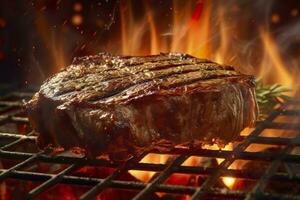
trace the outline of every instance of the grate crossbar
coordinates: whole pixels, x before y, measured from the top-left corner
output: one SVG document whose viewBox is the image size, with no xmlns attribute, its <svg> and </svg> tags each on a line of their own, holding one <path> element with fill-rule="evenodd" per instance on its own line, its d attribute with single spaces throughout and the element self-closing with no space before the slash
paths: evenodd
<svg viewBox="0 0 300 200">
<path fill-rule="evenodd" d="M 275 119 L 280 116 L 285 116 L 295 118 L 300 117 L 300 110 L 287 108 L 294 105 L 300 105 L 300 100 L 293 99 L 282 104 L 276 109 L 271 112 L 267 119 L 259 123 L 255 129 L 247 136 L 240 136 L 237 143 L 232 150 L 193 149 L 177 148 L 163 151 L 151 150 L 138 157 L 134 157 L 125 163 L 115 163 L 102 159 L 89 159 L 82 156 L 71 154 L 64 154 L 50 155 L 41 151 L 30 152 L 17 150 L 19 146 L 27 142 L 34 144 L 36 137 L 33 131 L 29 129 L 25 134 L 12 131 L 0 131 L 0 159 L 7 159 L 20 162 L 6 169 L 0 169 L 0 180 L 4 181 L 10 177 L 17 180 L 38 181 L 43 183 L 29 191 L 25 199 L 34 199 L 44 192 L 61 183 L 71 185 L 87 186 L 91 188 L 81 195 L 79 199 L 92 199 L 108 188 L 132 190 L 136 191 L 135 200 L 146 199 L 157 192 L 161 192 L 173 194 L 181 194 L 191 196 L 191 199 L 200 199 L 207 196 L 232 198 L 237 199 L 300 199 L 300 194 L 271 193 L 266 191 L 267 185 L 270 181 L 282 181 L 290 184 L 290 182 L 300 184 L 300 177 L 299 173 L 295 173 L 295 169 L 294 165 L 300 165 L 300 156 L 297 154 L 293 154 L 294 149 L 300 146 L 300 123 L 291 123 L 294 121 L 282 122 L 276 122 Z M 21 100 L 32 97 L 32 92 L 24 92 L 13 92 L 0 98 L 0 127 L 9 124 L 24 124 L 28 125 L 28 118 L 23 113 Z M 216 187 L 216 183 L 223 177 L 227 176 L 236 178 L 257 181 L 250 192 Z M 194 176 L 203 176 L 207 177 L 200 186 L 178 185 L 166 184 L 166 180 L 174 173 L 184 174 Z M 72 174 L 75 171 L 86 166 L 105 167 L 116 169 L 112 173 L 104 178 L 84 177 Z M 26 167 L 31 163 L 45 162 L 51 165 L 58 164 L 69 166 L 56 174 L 26 171 Z M 156 176 L 149 182 L 119 180 L 122 174 L 126 173 L 130 170 L 136 170 L 156 172 Z M 230 166 L 237 160 L 253 161 L 258 162 L 263 161 L 269 163 L 264 171 L 253 171 L 237 169 L 231 169 Z M 220 158 L 224 160 L 219 165 L 206 167 L 200 166 L 187 166 L 182 164 L 192 156 L 214 159 Z M 144 163 L 139 161 L 150 153 L 170 155 L 174 157 L 166 163 Z M 262 136 L 261 133 L 267 129 L 294 131 L 296 133 L 295 137 L 270 137 Z M 246 151 L 251 144 L 271 145 L 275 146 L 280 150 L 276 151 L 260 151 L 256 152 Z M 282 172 L 277 170 L 283 165 L 286 170 Z"/>
</svg>

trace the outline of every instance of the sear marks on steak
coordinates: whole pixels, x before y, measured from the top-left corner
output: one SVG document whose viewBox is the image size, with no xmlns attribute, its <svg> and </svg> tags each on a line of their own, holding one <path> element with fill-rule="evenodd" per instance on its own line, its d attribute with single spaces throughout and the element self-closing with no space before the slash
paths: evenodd
<svg viewBox="0 0 300 200">
<path fill-rule="evenodd" d="M 215 143 L 223 145 L 235 140 L 239 135 L 240 131 L 246 127 L 254 125 L 257 115 L 257 107 L 254 88 L 254 77 L 236 72 L 233 67 L 222 65 L 203 59 L 196 58 L 189 55 L 172 53 L 138 57 L 130 56 L 113 56 L 106 53 L 75 59 L 73 64 L 46 80 L 41 87 L 39 92 L 25 105 L 31 123 L 34 129 L 38 134 L 38 146 L 43 149 L 50 147 L 62 147 L 66 149 L 81 148 L 88 156 L 109 155 L 130 155 L 154 146 L 165 141 L 172 145 L 193 143 L 210 144 Z"/>
</svg>

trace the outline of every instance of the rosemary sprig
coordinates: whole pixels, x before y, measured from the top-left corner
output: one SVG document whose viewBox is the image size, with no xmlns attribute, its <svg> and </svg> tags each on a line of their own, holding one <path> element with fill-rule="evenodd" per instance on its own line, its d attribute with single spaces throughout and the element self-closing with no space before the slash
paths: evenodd
<svg viewBox="0 0 300 200">
<path fill-rule="evenodd" d="M 291 91 L 288 88 L 279 84 L 267 85 L 262 83 L 261 79 L 257 79 L 259 80 L 256 80 L 256 97 L 259 108 L 259 120 L 262 120 L 271 112 L 275 105 L 276 105 L 281 101 L 285 101 L 291 98 L 284 93 Z"/>
</svg>

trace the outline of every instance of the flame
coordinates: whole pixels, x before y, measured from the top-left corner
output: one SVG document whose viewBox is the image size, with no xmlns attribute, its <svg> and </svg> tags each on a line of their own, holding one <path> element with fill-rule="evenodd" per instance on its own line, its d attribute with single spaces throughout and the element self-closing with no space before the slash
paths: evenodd
<svg viewBox="0 0 300 200">
<path fill-rule="evenodd" d="M 170 17 L 162 18 L 159 14 L 160 8 L 154 9 L 151 1 L 143 1 L 143 14 L 139 13 L 138 17 L 134 6 L 131 1 L 122 0 L 119 4 L 119 21 L 120 30 L 110 34 L 107 38 L 108 43 L 103 42 L 103 45 L 98 48 L 88 44 L 81 44 L 79 45 L 97 54 L 97 49 L 101 50 L 105 49 L 113 54 L 134 55 L 142 55 L 157 54 L 161 52 L 178 52 L 187 53 L 197 57 L 207 58 L 222 64 L 229 64 L 234 66 L 240 71 L 260 77 L 264 82 L 269 84 L 278 83 L 282 84 L 292 89 L 296 87 L 296 79 L 299 75 L 295 67 L 288 67 L 278 47 L 278 41 L 274 33 L 273 35 L 267 27 L 258 27 L 254 30 L 258 32 L 259 39 L 254 41 L 256 44 L 251 46 L 252 41 L 247 38 L 249 29 L 253 31 L 251 26 L 244 23 L 238 18 L 227 17 L 242 9 L 236 5 L 231 3 L 225 4 L 206 0 L 190 1 L 183 1 L 173 0 L 170 8 L 171 12 Z M 72 59 L 65 56 L 72 45 L 67 45 L 65 38 L 59 37 L 70 30 L 63 24 L 60 29 L 53 29 L 50 23 L 42 13 L 42 11 L 37 11 L 36 28 L 49 52 L 55 68 L 55 72 L 61 67 L 65 66 Z M 78 30 L 85 26 L 86 21 L 82 12 L 84 8 L 82 4 L 78 3 L 73 4 L 74 15 L 70 17 L 69 21 Z M 257 49 L 262 50 L 261 55 L 254 58 L 249 58 L 253 53 L 257 53 Z M 297 10 L 295 10 L 293 15 L 297 15 Z M 68 54 L 74 55 L 75 51 Z M 262 48 L 256 46 L 261 44 Z"/>
<path fill-rule="evenodd" d="M 236 179 L 232 177 L 222 177 L 222 180 L 225 185 L 230 189 L 232 189 L 236 181 Z"/>
<path fill-rule="evenodd" d="M 248 30 L 237 19 L 227 20 L 228 9 L 221 4 L 214 5 L 212 1 L 199 0 L 197 1 L 179 1 L 173 0 L 172 15 L 170 21 L 156 17 L 156 10 L 152 9 L 149 1 L 144 1 L 144 16 L 137 18 L 134 14 L 134 8 L 131 1 L 121 1 L 119 9 L 120 13 L 120 34 L 112 38 L 112 44 L 118 45 L 118 50 L 114 50 L 112 53 L 127 55 L 140 55 L 157 54 L 161 52 L 178 52 L 187 53 L 197 57 L 202 57 L 210 59 L 222 64 L 232 64 L 241 71 L 245 71 L 261 78 L 266 83 L 280 83 L 292 89 L 296 86 L 295 81 L 299 73 L 293 73 L 286 63 L 278 47 L 278 42 L 273 34 L 267 28 L 258 28 L 258 34 L 259 40 L 257 40 L 262 48 L 262 58 L 256 57 L 257 66 L 245 59 L 245 54 L 249 53 L 238 46 L 248 46 L 236 38 L 244 36 L 241 29 L 245 28 L 245 32 Z M 37 20 L 37 28 L 43 40 L 49 47 L 56 66 L 65 66 L 65 53 L 58 38 L 49 39 L 49 25 L 43 16 L 38 15 Z M 140 161 L 144 163 L 153 163 L 164 164 L 170 159 L 170 155 L 149 154 Z M 140 180 L 146 182 L 150 181 L 157 172 L 146 171 L 130 170 L 129 172 L 135 177 Z M 222 180 L 228 188 L 232 188 L 237 180 L 232 177 L 222 177 Z M 189 158 L 184 164 L 195 166 L 200 162 L 193 158 Z M 86 22 L 77 17 L 73 22 L 78 25 Z M 217 145 L 207 146 L 203 147 L 214 150 L 220 149 Z M 221 149 L 224 150 L 232 150 L 233 146 L 230 144 Z M 74 5 L 74 9 L 80 11 L 83 7 Z M 218 165 L 224 160 L 220 158 L 217 158 Z M 107 47 L 107 51 L 109 51 L 116 47 Z M 231 166 L 237 168 L 240 166 Z M 293 12 L 297 15 L 297 11 Z"/>
<path fill-rule="evenodd" d="M 236 181 L 236 178 L 230 177 L 223 177 L 221 178 L 224 184 L 230 189 L 232 189 Z M 233 145 L 234 144 L 230 143 L 229 144 L 225 146 L 226 147 L 220 149 L 217 145 L 208 146 L 207 144 L 206 148 L 208 149 L 215 150 L 230 151 L 233 150 Z M 225 160 L 222 158 L 218 158 L 216 159 L 218 164 L 220 164 Z M 232 166 L 232 168 L 237 168 L 237 164 L 236 166 L 234 162 Z"/>
<path fill-rule="evenodd" d="M 53 68 L 56 70 L 60 67 L 66 66 L 65 58 L 66 58 L 64 50 L 63 42 L 62 44 L 63 38 L 60 36 L 63 34 L 56 34 L 52 31 L 50 27 L 51 27 L 46 19 L 42 14 L 38 12 L 37 15 L 36 23 L 37 31 L 40 35 L 42 40 L 47 48 L 49 48 L 49 52 L 52 59 L 54 63 L 53 63 L 55 67 Z M 50 37 L 49 35 L 50 32 Z"/>
<path fill-rule="evenodd" d="M 262 43 L 264 48 L 264 58 L 262 63 L 261 64 L 260 71 L 258 75 L 260 78 L 261 76 L 263 80 L 273 79 L 272 83 L 273 82 L 279 83 L 286 86 L 290 88 L 293 88 L 293 78 L 291 74 L 287 69 L 288 69 L 280 55 L 278 48 L 275 42 L 270 33 L 264 30 L 260 31 Z"/>
<path fill-rule="evenodd" d="M 139 162 L 144 163 L 150 163 L 161 164 L 165 164 L 171 156 L 170 155 L 160 154 L 155 154 L 149 153 L 151 154 L 148 154 Z M 144 182 L 149 182 L 151 179 L 156 173 L 157 172 L 150 171 L 146 171 L 132 170 L 127 171 L 132 175 L 139 180 L 143 181 Z"/>
<path fill-rule="evenodd" d="M 150 153 L 145 156 L 140 162 L 143 163 L 162 164 L 166 164 L 168 160 L 174 158 L 174 156 L 165 154 L 158 154 Z M 153 177 L 156 173 L 157 172 L 149 171 L 129 170 L 128 172 L 137 179 L 143 182 L 149 182 Z M 186 166 L 199 166 L 199 163 L 205 164 L 205 162 L 201 162 L 204 158 L 201 157 L 191 156 L 181 165 Z M 203 147 L 204 149 L 217 150 L 221 150 L 226 151 L 231 150 L 233 149 L 233 145 L 234 144 L 230 143 L 221 149 L 217 144 L 211 145 L 204 145 Z M 222 177 L 223 182 L 228 188 L 232 189 L 236 181 L 236 179 L 232 177 Z M 225 160 L 222 158 L 216 158 L 218 165 L 222 162 Z M 208 166 L 204 165 L 200 167 L 202 167 L 206 168 L 207 167 L 214 167 L 212 166 Z M 182 175 L 183 177 L 188 176 L 192 176 L 190 175 Z M 234 164 L 233 168 L 237 167 Z"/>
<path fill-rule="evenodd" d="M 144 2 L 145 13 L 144 18 L 140 19 L 134 18 L 134 12 L 130 1 L 122 1 L 120 9 L 121 25 L 121 36 L 122 54 L 127 55 L 138 55 L 157 54 L 161 52 L 181 52 L 190 54 L 198 57 L 202 57 L 210 59 L 222 64 L 231 64 L 236 67 L 241 71 L 256 75 L 256 77 L 261 77 L 264 82 L 270 84 L 279 83 L 288 87 L 294 90 L 295 84 L 295 78 L 298 74 L 292 72 L 284 61 L 278 47 L 278 43 L 268 29 L 258 28 L 259 38 L 258 42 L 263 46 L 262 59 L 256 57 L 254 61 L 259 64 L 253 64 L 244 57 L 249 53 L 239 46 L 248 46 L 236 38 L 246 35 L 241 29 L 241 25 L 238 20 L 227 20 L 228 10 L 224 5 L 216 4 L 210 1 L 200 0 L 195 2 L 191 1 L 187 1 L 183 2 L 174 0 L 172 8 L 173 15 L 171 21 L 166 23 L 163 19 L 156 18 L 155 10 L 151 8 L 148 1 Z M 163 24 L 170 26 L 169 30 L 162 30 L 158 24 Z M 251 51 L 255 51 L 257 47 L 253 47 Z M 239 8 L 232 6 L 237 10 Z"/>
</svg>

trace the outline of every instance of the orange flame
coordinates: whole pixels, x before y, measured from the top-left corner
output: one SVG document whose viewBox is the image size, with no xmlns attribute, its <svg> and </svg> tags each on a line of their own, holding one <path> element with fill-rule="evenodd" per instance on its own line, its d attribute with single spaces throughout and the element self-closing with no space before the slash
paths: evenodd
<svg viewBox="0 0 300 200">
<path fill-rule="evenodd" d="M 236 179 L 232 177 L 223 177 L 221 178 L 224 184 L 230 189 L 232 189 L 236 181 Z M 233 149 L 233 145 L 234 144 L 230 143 L 223 148 L 221 148 L 221 150 L 226 151 L 234 150 Z M 216 145 L 209 146 L 207 145 L 205 146 L 207 149 L 216 150 L 220 150 L 220 148 Z M 216 159 L 218 164 L 220 164 L 225 160 L 222 158 L 218 158 Z M 231 167 L 233 168 L 237 168 L 237 167 L 234 162 Z"/>
<path fill-rule="evenodd" d="M 269 79 L 273 82 L 279 83 L 283 85 L 285 85 L 290 88 L 293 88 L 293 78 L 292 74 L 286 69 L 288 68 L 281 57 L 276 44 L 270 33 L 264 30 L 260 31 L 262 43 L 264 48 L 264 58 L 261 64 L 260 69 L 258 76 L 262 77 L 262 79 L 267 81 Z"/>
<path fill-rule="evenodd" d="M 173 16 L 170 32 L 161 33 L 156 24 L 161 22 L 156 21 L 154 15 L 155 13 L 151 10 L 149 5 L 145 2 L 146 13 L 144 19 L 138 21 L 133 18 L 133 11 L 130 2 L 121 7 L 122 52 L 124 54 L 138 55 L 145 54 L 156 54 L 162 52 L 181 52 L 190 54 L 199 57 L 203 57 L 211 59 L 219 63 L 230 64 L 235 64 L 241 70 L 253 73 L 268 83 L 279 83 L 291 88 L 293 87 L 293 77 L 284 62 L 278 50 L 276 42 L 268 31 L 264 30 L 260 30 L 260 37 L 263 48 L 263 58 L 259 63 L 259 69 L 245 69 L 241 66 L 249 67 L 249 63 L 243 63 L 243 61 L 238 59 L 238 52 L 231 50 L 234 43 L 233 33 L 238 33 L 238 25 L 234 24 L 226 20 L 226 11 L 224 7 L 220 6 L 215 7 L 212 13 L 212 1 L 198 1 L 194 5 L 192 1 L 183 2 L 173 0 Z M 155 172 L 144 172 L 131 170 L 130 173 L 138 179 L 147 182 L 155 175 Z M 162 155 L 151 155 L 143 159 L 142 162 L 154 162 L 162 164 L 166 162 L 167 158 Z M 228 188 L 232 189 L 237 179 L 230 177 L 222 177 L 222 181 Z M 186 162 L 192 165 L 199 163 L 195 158 L 189 158 Z M 203 147 L 208 149 L 219 150 L 218 145 Z M 221 150 L 232 150 L 233 147 L 231 143 Z M 224 159 L 217 159 L 219 165 Z M 218 42 L 214 42 L 214 37 L 218 37 Z M 218 17 L 212 22 L 213 15 Z M 238 166 L 230 166 L 233 168 L 238 168 Z"/>
<path fill-rule="evenodd" d="M 120 23 L 120 33 L 107 38 L 109 42 L 105 48 L 113 53 L 127 55 L 140 55 L 157 54 L 161 52 L 178 52 L 187 53 L 197 57 L 202 57 L 207 58 L 222 64 L 230 64 L 234 66 L 239 70 L 246 73 L 253 74 L 261 78 L 266 83 L 280 83 L 295 90 L 296 77 L 300 75 L 288 67 L 279 50 L 277 41 L 267 28 L 257 28 L 259 37 L 258 43 L 263 47 L 262 58 L 246 59 L 257 46 L 253 47 L 246 51 L 245 48 L 250 42 L 243 41 L 249 27 L 240 23 L 239 19 L 232 18 L 228 19 L 229 9 L 223 4 L 219 4 L 215 2 L 202 0 L 194 1 L 181 1 L 173 0 L 173 4 L 171 8 L 172 14 L 171 18 L 165 19 L 158 18 L 156 10 L 153 9 L 149 1 L 144 1 L 144 15 L 137 18 L 131 1 L 120 1 L 119 11 Z M 61 32 L 51 34 L 52 30 L 49 24 L 41 12 L 37 12 L 37 17 L 36 24 L 38 32 L 49 50 L 55 66 L 60 67 L 65 66 L 66 62 L 66 49 L 64 40 L 61 36 L 65 30 L 63 25 Z M 70 20 L 76 23 L 84 23 L 78 13 Z M 80 4 L 74 4 L 74 10 L 84 9 Z M 240 9 L 234 7 L 235 5 L 230 5 L 236 10 Z"/>
<path fill-rule="evenodd" d="M 55 34 L 50 27 L 51 27 L 46 19 L 44 15 L 38 12 L 37 15 L 36 23 L 37 31 L 40 35 L 43 42 L 44 42 L 45 46 L 49 48 L 49 52 L 51 57 L 52 57 L 53 63 L 55 67 L 54 69 L 57 70 L 58 68 L 66 66 L 65 58 L 66 58 L 65 52 L 64 49 L 62 34 Z"/>
<path fill-rule="evenodd" d="M 169 159 L 170 159 L 175 156 L 173 156 L 164 154 L 153 154 L 151 153 L 147 155 L 139 162 L 143 163 L 166 164 Z M 129 170 L 129 173 L 139 180 L 145 182 L 149 182 L 153 177 L 156 173 L 157 172 L 149 171 Z M 203 158 L 201 157 L 197 157 L 191 156 L 181 165 L 188 166 L 199 166 L 199 164 Z M 221 148 L 217 145 L 204 145 L 203 147 L 204 149 L 217 150 L 221 150 L 225 151 L 232 150 L 234 146 L 230 143 L 223 148 Z M 232 189 L 235 183 L 236 179 L 231 177 L 222 177 L 222 180 L 227 187 L 231 189 Z M 216 158 L 217 163 L 219 164 L 225 160 L 222 158 Z M 200 167 L 214 167 L 212 166 L 208 166 L 205 165 Z M 234 168 L 238 166 L 230 166 Z M 191 175 L 187 175 L 185 176 L 189 176 Z"/>
<path fill-rule="evenodd" d="M 286 65 L 278 49 L 277 44 L 270 32 L 267 30 L 259 29 L 260 37 L 263 48 L 263 56 L 257 67 L 239 57 L 239 49 L 234 49 L 240 44 L 235 44 L 236 37 L 243 35 L 237 20 L 226 20 L 226 15 L 228 11 L 223 6 L 215 5 L 210 1 L 201 0 L 196 2 L 189 1 L 185 2 L 174 0 L 172 8 L 173 16 L 170 26 L 169 32 L 164 32 L 158 28 L 157 24 L 166 23 L 161 21 L 155 17 L 155 13 L 150 7 L 146 0 L 144 4 L 146 12 L 143 19 L 135 19 L 133 16 L 133 10 L 130 1 L 123 3 L 120 10 L 121 22 L 122 48 L 122 54 L 127 55 L 135 55 L 156 54 L 162 52 L 181 52 L 190 54 L 195 56 L 208 58 L 222 64 L 232 64 L 243 72 L 251 73 L 261 78 L 264 82 L 272 84 L 279 83 L 293 89 L 295 82 L 295 78 L 298 74 L 292 73 Z M 214 6 L 214 12 L 212 12 L 212 6 Z"/>
<path fill-rule="evenodd" d="M 172 156 L 168 155 L 162 154 L 148 154 L 139 162 L 144 163 L 148 163 L 163 164 L 167 163 L 168 159 Z M 150 171 L 145 171 L 133 170 L 129 170 L 129 173 L 139 180 L 143 181 L 144 182 L 149 182 L 153 176 L 154 176 L 156 172 Z"/>
<path fill-rule="evenodd" d="M 161 21 L 163 19 L 157 19 L 156 14 L 151 8 L 148 1 L 144 1 L 145 14 L 141 19 L 134 18 L 134 11 L 130 1 L 121 1 L 120 6 L 120 23 L 121 34 L 118 36 L 121 40 L 113 39 L 115 43 L 121 42 L 120 52 L 112 52 L 115 53 L 121 53 L 125 55 L 136 55 L 157 54 L 161 52 L 178 52 L 187 53 L 199 57 L 204 57 L 220 63 L 233 64 L 240 70 L 244 70 L 262 78 L 265 83 L 280 83 L 294 90 L 296 77 L 300 74 L 291 72 L 281 55 L 275 38 L 269 31 L 261 28 L 259 32 L 259 36 L 263 52 L 263 57 L 258 63 L 257 67 L 250 64 L 246 61 L 239 58 L 239 51 L 232 48 L 239 45 L 235 43 L 235 36 L 240 33 L 237 20 L 226 20 L 226 14 L 227 10 L 223 7 L 218 5 L 215 7 L 211 1 L 200 0 L 195 2 L 191 1 L 178 1 L 174 0 L 172 8 L 173 13 L 171 23 L 166 25 L 170 25 L 169 31 L 162 31 L 157 24 L 166 23 Z M 55 65 L 63 66 L 65 65 L 63 48 L 59 42 L 49 40 L 49 35 L 48 26 L 44 19 L 40 16 L 37 21 L 37 27 L 45 43 L 49 43 L 52 54 L 55 61 Z M 140 162 L 165 164 L 170 156 L 164 155 L 151 154 L 146 157 Z M 147 182 L 155 175 L 155 172 L 150 172 L 131 170 L 129 172 L 138 179 Z M 236 181 L 233 177 L 222 177 L 224 183 L 228 188 L 232 188 Z M 199 162 L 193 159 L 188 159 L 187 163 L 194 165 Z M 222 150 L 232 150 L 232 145 L 228 145 Z M 219 150 L 218 146 L 210 146 L 205 148 Z M 220 164 L 222 159 L 216 160 Z"/>
</svg>

